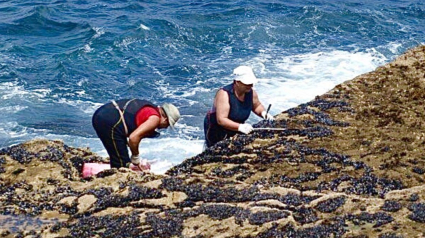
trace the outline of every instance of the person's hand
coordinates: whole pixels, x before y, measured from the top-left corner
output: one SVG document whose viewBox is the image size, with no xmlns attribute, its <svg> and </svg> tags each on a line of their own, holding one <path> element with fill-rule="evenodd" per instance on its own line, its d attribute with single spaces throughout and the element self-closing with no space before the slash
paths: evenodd
<svg viewBox="0 0 425 238">
<path fill-rule="evenodd" d="M 253 131 L 253 127 L 249 124 L 245 123 L 246 124 L 240 124 L 238 128 L 238 131 L 244 133 L 244 134 L 248 134 Z"/>
<path fill-rule="evenodd" d="M 131 158 L 131 163 L 136 165 L 140 163 L 140 160 L 139 155 L 132 155 Z"/>
<path fill-rule="evenodd" d="M 262 111 L 261 114 L 262 118 L 266 120 L 273 121 L 274 121 L 274 117 L 269 113 L 266 111 Z"/>
<path fill-rule="evenodd" d="M 146 171 L 151 169 L 151 165 L 150 164 L 146 159 L 141 159 L 143 160 L 140 160 L 138 164 L 133 164 L 135 163 L 130 164 L 130 169 L 134 171 Z"/>
</svg>

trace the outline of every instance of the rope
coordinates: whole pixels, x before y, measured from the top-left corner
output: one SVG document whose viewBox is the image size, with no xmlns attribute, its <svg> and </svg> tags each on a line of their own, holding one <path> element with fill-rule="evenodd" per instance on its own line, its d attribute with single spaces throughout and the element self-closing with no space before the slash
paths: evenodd
<svg viewBox="0 0 425 238">
<path fill-rule="evenodd" d="M 119 113 L 124 126 L 126 136 L 128 136 L 128 129 L 125 121 L 124 114 L 123 112 L 127 109 L 126 108 L 130 102 L 134 100 L 134 99 L 128 101 L 127 102 L 124 106 L 122 111 L 119 106 L 115 101 L 115 100 L 110 101 L 112 102 L 112 103 L 118 111 Z"/>
</svg>

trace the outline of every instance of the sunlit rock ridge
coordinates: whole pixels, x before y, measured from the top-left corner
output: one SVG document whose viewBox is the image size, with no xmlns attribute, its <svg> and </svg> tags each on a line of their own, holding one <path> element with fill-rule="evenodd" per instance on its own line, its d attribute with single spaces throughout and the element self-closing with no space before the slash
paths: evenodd
<svg viewBox="0 0 425 238">
<path fill-rule="evenodd" d="M 224 141 L 196 156 L 187 159 L 164 175 L 138 174 L 127 169 L 107 170 L 90 179 L 81 179 L 82 162 L 101 162 L 101 158 L 86 148 L 72 148 L 59 141 L 35 140 L 0 150 L 0 236 L 5 237 L 352 237 L 377 237 L 382 238 L 425 237 L 425 106 L 425 46 L 419 46 L 410 50 L 392 62 L 341 84 L 311 101 L 277 114 L 274 122 L 261 121 L 253 127 L 283 128 L 285 130 L 257 130 L 248 135 L 239 135 Z"/>
</svg>

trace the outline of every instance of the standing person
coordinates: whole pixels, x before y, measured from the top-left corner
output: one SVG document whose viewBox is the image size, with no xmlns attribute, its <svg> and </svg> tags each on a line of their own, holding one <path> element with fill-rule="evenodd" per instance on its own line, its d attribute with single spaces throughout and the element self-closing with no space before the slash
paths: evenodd
<svg viewBox="0 0 425 238">
<path fill-rule="evenodd" d="M 97 134 L 107 151 L 110 158 L 110 164 L 112 168 L 130 167 L 130 162 L 140 170 L 145 170 L 150 169 L 150 165 L 144 160 L 141 162 L 139 156 L 139 146 L 141 139 L 149 137 L 155 137 L 160 134 L 154 130 L 168 127 L 169 126 L 174 127 L 174 124 L 179 120 L 180 116 L 179 110 L 173 105 L 168 103 L 158 106 L 146 100 L 134 99 L 121 99 L 123 100 L 112 101 L 105 104 L 96 110 L 92 118 L 92 124 Z M 127 146 L 132 154 L 130 158 Z"/>
<path fill-rule="evenodd" d="M 239 132 L 246 134 L 248 134 L 254 129 L 251 125 L 244 122 L 249 118 L 251 111 L 267 120 L 274 120 L 273 116 L 267 112 L 259 100 L 257 92 L 253 89 L 253 85 L 258 82 L 258 80 L 253 72 L 252 68 L 248 66 L 240 66 L 234 69 L 233 74 L 234 79 L 232 83 L 219 89 L 215 96 L 213 106 L 211 110 L 209 110 L 204 120 L 204 131 L 206 142 L 206 146 L 209 147 L 224 139 L 232 136 Z"/>
</svg>

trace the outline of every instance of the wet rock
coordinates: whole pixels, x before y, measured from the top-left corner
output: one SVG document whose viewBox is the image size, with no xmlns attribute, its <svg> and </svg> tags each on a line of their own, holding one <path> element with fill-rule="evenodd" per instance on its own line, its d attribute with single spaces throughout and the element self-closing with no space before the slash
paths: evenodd
<svg viewBox="0 0 425 238">
<path fill-rule="evenodd" d="M 389 212 L 395 212 L 399 211 L 402 207 L 402 206 L 399 202 L 395 201 L 385 201 L 384 205 L 380 208 L 383 210 Z"/>
<path fill-rule="evenodd" d="M 294 210 L 293 215 L 294 219 L 298 222 L 302 224 L 305 224 L 314 222 L 318 220 L 318 216 L 317 218 L 316 213 L 313 209 L 310 208 L 300 207 Z"/>
<path fill-rule="evenodd" d="M 379 235 L 379 238 L 403 238 L 403 237 L 402 235 L 398 235 L 395 233 L 387 233 Z"/>
<path fill-rule="evenodd" d="M 279 220 L 283 218 L 287 218 L 288 217 L 290 213 L 286 211 L 283 211 L 276 210 L 272 211 L 261 211 L 253 213 L 250 214 L 248 218 L 250 224 L 257 225 L 261 225 L 265 223 Z"/>
<path fill-rule="evenodd" d="M 321 212 L 328 213 L 333 212 L 339 208 L 341 206 L 345 204 L 345 197 L 344 197 L 340 196 L 342 197 L 331 198 L 326 200 L 319 203 L 318 204 L 315 208 Z"/>
<path fill-rule="evenodd" d="M 373 214 L 367 212 L 363 212 L 357 215 L 353 215 L 351 214 L 346 216 L 346 219 L 351 221 L 356 225 L 361 225 L 365 223 L 370 223 L 374 224 L 373 227 L 379 227 L 383 225 L 387 224 L 393 221 L 393 217 L 386 213 L 382 212 L 375 213 Z"/>
<path fill-rule="evenodd" d="M 422 223 L 425 223 L 425 203 L 415 203 L 411 205 L 410 204 L 409 209 L 412 213 L 408 216 L 411 220 Z"/>
</svg>

